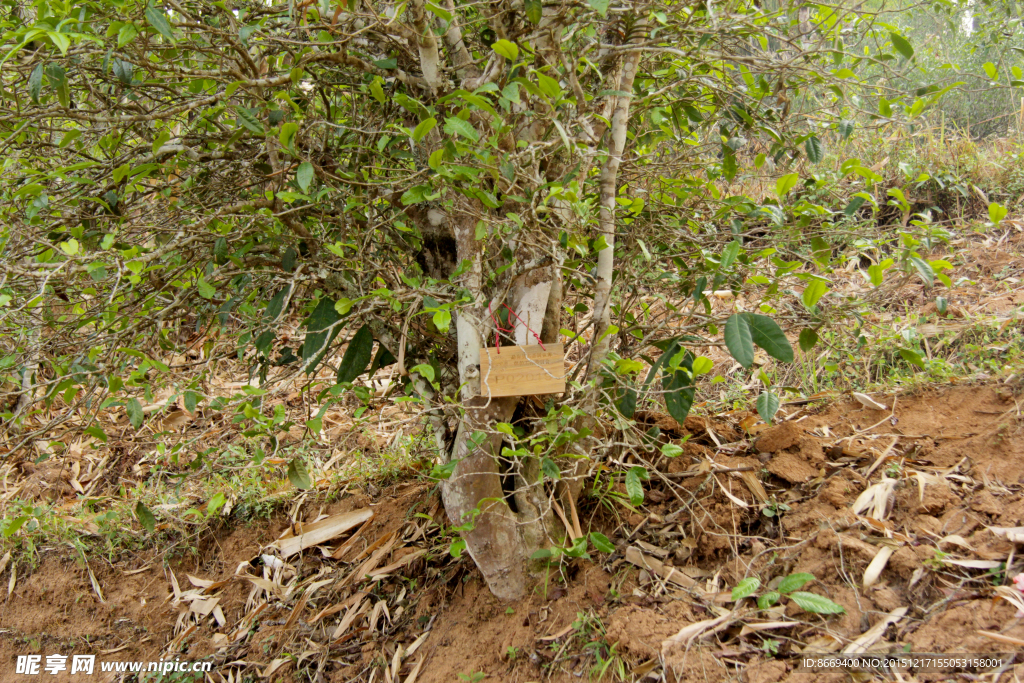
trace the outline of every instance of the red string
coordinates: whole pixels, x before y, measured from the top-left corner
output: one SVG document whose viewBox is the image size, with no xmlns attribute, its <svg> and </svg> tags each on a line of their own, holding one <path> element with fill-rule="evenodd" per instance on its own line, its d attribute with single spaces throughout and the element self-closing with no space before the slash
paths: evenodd
<svg viewBox="0 0 1024 683">
<path fill-rule="evenodd" d="M 495 344 L 498 354 L 500 354 L 500 333 L 514 334 L 515 328 L 514 324 L 507 328 L 502 326 L 499 320 L 492 311 L 492 304 L 489 303 L 489 313 L 496 328 L 495 337 Z M 507 304 L 501 304 L 516 321 L 520 322 L 535 338 L 543 350 L 546 350 L 538 334 L 531 329 Z"/>
</svg>

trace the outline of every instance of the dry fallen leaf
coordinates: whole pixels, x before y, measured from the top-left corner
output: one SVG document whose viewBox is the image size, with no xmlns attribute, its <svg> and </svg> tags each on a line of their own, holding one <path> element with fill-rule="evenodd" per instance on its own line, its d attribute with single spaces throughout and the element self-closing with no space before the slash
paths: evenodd
<svg viewBox="0 0 1024 683">
<path fill-rule="evenodd" d="M 188 412 L 180 410 L 174 410 L 167 415 L 160 423 L 160 429 L 163 431 L 172 431 L 190 423 L 193 418 Z"/>
<path fill-rule="evenodd" d="M 362 598 L 356 607 L 351 607 L 339 624 L 332 636 L 332 640 L 336 640 L 341 637 L 354 622 L 358 616 L 368 609 L 369 605 L 369 600 Z"/>
<path fill-rule="evenodd" d="M 1024 543 L 1024 527 L 985 527 L 991 532 L 1006 539 L 1016 543 Z"/>
<path fill-rule="evenodd" d="M 627 562 L 653 573 L 668 581 L 687 589 L 696 589 L 697 583 L 693 578 L 672 567 L 667 567 L 660 561 L 652 557 L 647 557 L 635 547 L 630 546 L 626 551 L 625 558 Z"/>
<path fill-rule="evenodd" d="M 908 607 L 900 607 L 889 613 L 886 618 L 876 624 L 847 646 L 843 651 L 845 653 L 853 653 L 866 652 L 868 647 L 881 638 L 887 629 L 889 625 L 896 623 L 907 613 Z"/>
<path fill-rule="evenodd" d="M 886 517 L 889 510 L 889 500 L 894 494 L 896 480 L 884 476 L 880 482 L 869 487 L 859 495 L 852 507 L 854 514 L 860 514 L 868 510 L 867 516 L 882 520 Z"/>
<path fill-rule="evenodd" d="M 995 632 L 980 630 L 978 630 L 977 633 L 993 640 L 1003 643 L 1020 647 L 1024 645 L 1024 640 L 1003 634 Z"/>
<path fill-rule="evenodd" d="M 894 551 L 893 547 L 886 545 L 881 545 L 865 571 L 862 584 L 865 589 L 876 583 Z"/>
<path fill-rule="evenodd" d="M 425 660 L 425 657 L 421 657 L 406 679 L 404 683 L 416 683 L 419 674 L 422 666 Z"/>
<path fill-rule="evenodd" d="M 992 569 L 1000 567 L 1003 563 L 990 560 L 963 560 L 948 558 L 943 558 L 942 562 L 944 563 L 967 568 L 978 569 Z"/>
<path fill-rule="evenodd" d="M 681 629 L 677 634 L 663 641 L 662 642 L 662 655 L 674 643 L 686 642 L 687 644 L 698 636 L 716 627 L 724 622 L 733 618 L 733 613 L 729 612 L 717 618 L 705 620 L 690 624 Z"/>
<path fill-rule="evenodd" d="M 573 627 L 571 624 L 560 631 L 556 633 L 546 636 L 536 639 L 543 642 L 548 642 L 557 640 L 563 637 L 573 631 Z"/>
<path fill-rule="evenodd" d="M 876 401 L 869 396 L 865 394 L 857 392 L 852 392 L 852 396 L 865 407 L 872 410 L 889 410 L 889 408 L 885 405 Z"/>
<path fill-rule="evenodd" d="M 308 548 L 333 539 L 368 520 L 373 517 L 373 511 L 367 507 L 359 510 L 338 514 L 315 523 L 304 526 L 298 535 L 280 539 L 271 544 L 279 549 L 282 556 L 286 558 Z"/>
</svg>

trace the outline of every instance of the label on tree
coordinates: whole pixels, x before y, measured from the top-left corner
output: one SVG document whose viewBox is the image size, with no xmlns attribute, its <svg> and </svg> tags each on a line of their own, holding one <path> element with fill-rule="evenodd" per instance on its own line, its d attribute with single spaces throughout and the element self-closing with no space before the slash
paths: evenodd
<svg viewBox="0 0 1024 683">
<path fill-rule="evenodd" d="M 563 344 L 545 344 L 543 348 L 539 345 L 513 346 L 494 348 L 481 348 L 480 364 L 481 395 L 487 397 L 520 396 L 559 393 L 565 392 L 565 373 Z"/>
</svg>

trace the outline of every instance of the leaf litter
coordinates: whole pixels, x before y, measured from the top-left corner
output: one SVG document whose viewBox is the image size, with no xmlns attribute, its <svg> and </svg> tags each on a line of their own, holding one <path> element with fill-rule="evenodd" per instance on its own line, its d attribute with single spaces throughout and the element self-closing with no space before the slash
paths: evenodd
<svg viewBox="0 0 1024 683">
<path fill-rule="evenodd" d="M 814 651 L 881 652 L 1001 652 L 1024 637 L 1015 615 L 1024 603 L 1009 579 L 1022 567 L 1014 546 L 1024 540 L 1024 451 L 1018 418 L 1007 407 L 1019 389 L 988 386 L 928 391 L 894 400 L 897 429 L 843 404 L 812 410 L 787 405 L 752 442 L 741 425 L 751 413 L 688 419 L 661 438 L 681 445 L 682 456 L 653 458 L 641 506 L 613 511 L 591 496 L 579 499 L 580 522 L 612 539 L 616 551 L 556 565 L 530 598 L 508 606 L 492 597 L 467 558 L 451 558 L 435 486 L 408 480 L 369 496 L 351 487 L 332 504 L 313 494 L 263 527 L 224 529 L 203 540 L 197 555 L 171 560 L 154 549 L 112 566 L 95 562 L 83 566 L 56 551 L 45 553 L 34 572 L 5 556 L 12 593 L 0 616 L 11 636 L 0 641 L 7 657 L 88 633 L 95 652 L 114 651 L 122 658 L 211 658 L 219 680 L 396 681 L 452 681 L 461 673 L 483 671 L 496 680 L 578 680 L 595 666 L 594 651 L 619 658 L 639 678 L 703 676 L 707 680 L 732 680 L 745 668 L 764 680 L 803 681 L 795 655 Z M 970 438 L 945 441 L 952 425 Z"/>
</svg>

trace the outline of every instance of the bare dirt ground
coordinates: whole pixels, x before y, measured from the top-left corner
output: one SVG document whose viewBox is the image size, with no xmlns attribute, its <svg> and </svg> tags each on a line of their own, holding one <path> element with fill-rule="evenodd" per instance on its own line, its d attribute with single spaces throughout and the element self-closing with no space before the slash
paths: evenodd
<svg viewBox="0 0 1024 683">
<path fill-rule="evenodd" d="M 645 505 L 635 513 L 590 495 L 581 500 L 581 521 L 608 534 L 617 550 L 556 565 L 530 598 L 510 605 L 492 598 L 468 558 L 452 559 L 433 519 L 442 522 L 436 487 L 410 474 L 382 491 L 350 490 L 326 506 L 310 499 L 292 511 L 292 518 L 308 521 L 370 506 L 376 517 L 352 533 L 278 560 L 265 547 L 290 528 L 284 514 L 263 525 L 224 528 L 201 540 L 197 554 L 167 562 L 159 551 L 145 550 L 112 565 L 56 547 L 39 548 L 39 566 L 3 573 L 12 591 L 0 605 L 0 666 L 12 673 L 17 654 L 95 653 L 103 660 L 214 659 L 214 681 L 393 681 L 434 683 L 465 680 L 529 681 L 586 679 L 606 665 L 606 681 L 621 667 L 628 679 L 758 682 L 848 680 L 848 673 L 799 673 L 796 653 L 844 650 L 859 638 L 868 652 L 1015 653 L 1024 642 L 1024 626 L 1011 603 L 995 593 L 1021 568 L 1013 543 L 990 529 L 1024 525 L 1024 445 L 1020 385 L 1016 383 L 953 387 L 897 396 L 872 395 L 886 410 L 872 409 L 853 399 L 825 406 L 784 405 L 774 427 L 754 426 L 749 412 L 688 419 L 684 427 L 655 412 L 642 417 L 662 427 L 662 440 L 685 444 L 683 456 L 661 460 L 646 487 Z M 800 590 L 826 597 L 845 609 L 842 615 L 812 615 L 787 598 L 761 611 L 753 601 L 795 572 L 814 575 Z M 730 591 L 748 576 L 761 579 L 755 595 L 734 602 Z M 864 574 L 883 548 L 892 553 L 873 583 Z M 949 680 L 951 674 L 905 673 L 903 680 Z M 1024 676 L 1024 662 L 1007 669 L 1003 681 Z M 859 496 L 870 488 L 868 506 L 856 506 Z"/>
<path fill-rule="evenodd" d="M 664 413 L 637 411 L 641 429 L 658 427 L 658 441 L 682 446 L 682 456 L 650 462 L 643 506 L 628 508 L 622 478 L 628 459 L 597 475 L 578 504 L 582 526 L 608 535 L 616 551 L 553 564 L 530 598 L 509 605 L 492 598 L 468 557 L 453 558 L 436 486 L 407 460 L 383 478 L 366 477 L 338 453 L 348 450 L 370 461 L 386 459 L 407 416 L 381 400 L 378 425 L 356 424 L 345 410 L 327 413 L 321 442 L 331 447 L 306 454 L 316 467 L 313 491 L 299 494 L 284 479 L 285 460 L 267 460 L 283 484 L 265 483 L 265 499 L 275 501 L 273 516 L 226 514 L 235 492 L 224 489 L 229 504 L 206 525 L 167 524 L 191 504 L 204 514 L 212 492 L 190 478 L 178 503 L 163 506 L 156 536 L 125 526 L 119 548 L 103 550 L 101 516 L 123 497 L 121 487 L 142 487 L 172 471 L 150 454 L 158 439 L 134 436 L 122 411 L 102 415 L 110 442 L 86 444 L 58 433 L 38 448 L 62 444 L 49 458 L 9 457 L 0 470 L 4 500 L 36 501 L 68 526 L 21 553 L 0 557 L 0 681 L 12 680 L 18 654 L 96 654 L 100 661 L 211 660 L 215 665 L 209 681 L 348 682 L 550 681 L 604 680 L 789 682 L 867 680 L 869 673 L 800 671 L 798 655 L 807 652 L 1015 653 L 1024 646 L 1024 624 L 1017 615 L 1012 578 L 1024 569 L 1017 546 L 997 529 L 1024 526 L 1024 450 L 1021 377 L 1010 369 L 1019 343 L 1024 241 L 1016 224 L 1000 236 L 960 238 L 932 256 L 948 258 L 970 283 L 950 289 L 947 315 L 938 315 L 934 290 L 912 282 L 865 317 L 875 335 L 916 327 L 927 353 L 950 358 L 947 386 L 855 399 L 838 380 L 812 401 L 787 402 L 769 427 L 749 411 L 717 412 L 732 401 L 721 386 L 700 386 L 695 412 L 681 426 Z M 160 428 L 203 433 L 210 443 L 230 446 L 239 436 L 227 413 L 153 405 Z M 309 523 L 368 508 L 375 513 L 370 522 L 286 557 L 269 545 Z M 841 614 L 812 614 L 787 595 L 761 609 L 756 602 L 793 574 L 810 575 L 799 589 L 841 606 Z M 890 673 L 888 680 L 1021 680 L 1024 662 L 995 673 Z M 211 372 L 207 394 L 229 396 L 244 386 L 244 369 L 224 365 Z M 299 389 L 284 387 L 272 398 L 293 413 L 312 413 Z M 858 293 L 870 287 L 857 272 L 834 274 L 835 291 Z M 708 347 L 716 373 L 731 377 L 739 369 L 722 348 Z M 733 601 L 732 590 L 753 577 L 760 583 L 748 597 Z M 839 360 L 839 370 L 878 358 L 868 353 Z M 66 672 L 45 680 L 104 680 L 104 675 L 70 677 Z M 204 529 L 184 539 L 164 527 Z M 106 680 L 141 680 L 124 674 L 106 674 Z M 714 302 L 724 309 L 735 305 L 731 295 Z M 298 445 L 301 427 L 283 439 Z M 872 381 L 906 381 L 898 374 Z M 185 472 L 191 454 L 174 466 Z"/>
</svg>

